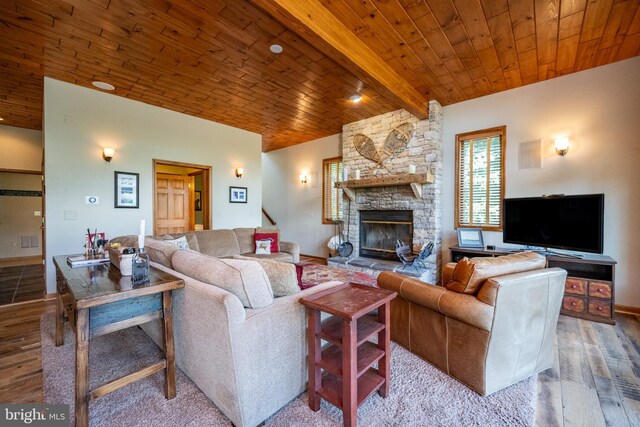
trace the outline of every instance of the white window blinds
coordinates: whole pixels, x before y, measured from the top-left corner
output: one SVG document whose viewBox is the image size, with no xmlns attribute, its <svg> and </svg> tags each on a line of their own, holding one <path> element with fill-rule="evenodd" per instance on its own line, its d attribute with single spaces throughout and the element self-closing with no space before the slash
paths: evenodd
<svg viewBox="0 0 640 427">
<path fill-rule="evenodd" d="M 342 208 L 342 189 L 335 188 L 335 183 L 342 181 L 343 172 L 342 157 L 337 157 L 323 160 L 323 223 L 331 223 L 343 219 Z"/>
<path fill-rule="evenodd" d="M 457 164 L 456 191 L 456 227 L 477 227 L 485 229 L 498 231 L 502 229 L 502 217 L 501 210 L 504 193 L 504 152 L 506 127 L 500 127 L 456 136 L 456 160 Z"/>
</svg>

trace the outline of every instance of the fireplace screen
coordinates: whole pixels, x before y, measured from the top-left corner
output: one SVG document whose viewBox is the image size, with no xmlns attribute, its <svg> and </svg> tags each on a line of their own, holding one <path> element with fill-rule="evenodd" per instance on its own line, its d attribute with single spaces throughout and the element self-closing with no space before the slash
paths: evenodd
<svg viewBox="0 0 640 427">
<path fill-rule="evenodd" d="M 401 240 L 406 244 L 411 245 L 413 241 L 413 212 L 409 210 L 366 210 L 360 211 L 360 228 L 359 255 L 363 257 L 393 260 L 397 260 L 395 249 L 397 240 Z"/>
</svg>

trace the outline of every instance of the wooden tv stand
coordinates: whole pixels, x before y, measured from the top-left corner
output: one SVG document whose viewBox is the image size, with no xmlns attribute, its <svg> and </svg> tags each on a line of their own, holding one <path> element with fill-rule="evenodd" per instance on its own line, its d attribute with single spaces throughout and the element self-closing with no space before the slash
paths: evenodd
<svg viewBox="0 0 640 427">
<path fill-rule="evenodd" d="M 614 312 L 615 302 L 615 269 L 616 261 L 605 255 L 586 255 L 582 258 L 572 258 L 554 255 L 547 255 L 547 268 L 558 267 L 566 270 L 568 274 L 565 286 L 563 301 L 560 313 L 566 315 L 609 324 L 615 324 Z M 451 246 L 450 251 L 452 261 L 456 262 L 465 257 L 493 257 L 515 253 L 511 249 L 497 247 L 492 250 L 481 248 L 461 248 L 457 246 Z"/>
</svg>

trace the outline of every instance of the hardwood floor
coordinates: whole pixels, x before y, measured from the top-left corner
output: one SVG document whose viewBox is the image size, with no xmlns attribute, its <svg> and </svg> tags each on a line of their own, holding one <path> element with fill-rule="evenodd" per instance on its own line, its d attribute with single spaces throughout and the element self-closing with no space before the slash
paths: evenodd
<svg viewBox="0 0 640 427">
<path fill-rule="evenodd" d="M 305 255 L 301 254 L 300 257 L 300 263 L 310 263 L 314 264 L 327 265 L 327 262 L 325 258 L 318 257 L 314 256 Z"/>
<path fill-rule="evenodd" d="M 0 403 L 35 403 L 43 401 L 43 387 L 41 357 L 40 317 L 46 309 L 55 310 L 55 301 L 46 302 L 38 301 L 37 302 L 0 307 Z"/>
<path fill-rule="evenodd" d="M 43 267 L 41 263 L 34 265 L 25 265 L 0 267 L 0 305 L 37 300 L 43 298 L 45 293 L 45 287 L 43 275 Z"/>
<path fill-rule="evenodd" d="M 598 323 L 561 315 L 558 324 L 555 348 L 555 360 L 554 367 L 539 375 L 536 426 L 640 426 L 640 317 L 632 315 L 617 313 L 615 326 Z"/>
<path fill-rule="evenodd" d="M 640 426 L 640 317 L 631 315 L 616 313 L 617 324 L 612 326 L 564 316 L 560 316 L 557 335 L 554 368 L 539 375 L 536 426 Z M 38 302 L 0 307 L 0 402 L 9 403 L 42 402 L 42 378 L 39 319 L 43 312 L 54 312 L 55 301 Z"/>
</svg>

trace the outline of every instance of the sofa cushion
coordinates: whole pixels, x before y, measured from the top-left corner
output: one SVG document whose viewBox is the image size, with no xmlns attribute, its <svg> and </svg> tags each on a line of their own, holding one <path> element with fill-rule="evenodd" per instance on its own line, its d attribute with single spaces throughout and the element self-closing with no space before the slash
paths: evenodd
<svg viewBox="0 0 640 427">
<path fill-rule="evenodd" d="M 187 240 L 186 236 L 182 236 L 175 238 L 169 235 L 164 235 L 166 236 L 162 236 L 162 241 L 173 245 L 180 249 L 191 249 L 191 248 Z"/>
<path fill-rule="evenodd" d="M 185 237 L 188 245 L 188 249 L 200 252 L 200 247 L 199 249 L 197 234 L 194 232 L 188 232 L 184 233 L 169 234 L 154 238 L 161 240 L 171 240 L 183 237 Z"/>
<path fill-rule="evenodd" d="M 254 258 L 263 259 L 267 259 L 277 261 L 293 263 L 293 258 L 292 254 L 284 252 L 273 253 L 269 254 L 256 254 L 251 252 L 240 254 L 243 256 Z"/>
<path fill-rule="evenodd" d="M 264 269 L 268 277 L 275 297 L 290 295 L 300 292 L 301 289 L 298 284 L 298 280 L 296 272 L 296 267 L 294 264 L 281 262 L 265 259 L 259 259 L 240 256 L 235 256 L 234 259 L 239 259 L 257 261 Z"/>
<path fill-rule="evenodd" d="M 240 253 L 250 252 L 254 251 L 255 246 L 254 245 L 254 238 L 255 228 L 236 228 L 233 230 L 236 235 L 237 239 L 239 245 Z"/>
<path fill-rule="evenodd" d="M 474 295 L 479 291 L 482 285 L 488 278 L 538 269 L 544 268 L 547 260 L 544 256 L 534 252 L 523 252 L 520 253 L 496 257 L 481 257 L 469 259 L 465 258 L 458 262 L 453 272 L 451 280 L 444 286 L 451 291 Z"/>
<path fill-rule="evenodd" d="M 189 250 L 178 250 L 173 255 L 171 261 L 174 269 L 180 273 L 187 275 L 199 281 L 213 285 L 225 290 L 235 295 L 246 308 L 262 308 L 270 305 L 273 301 L 273 294 L 267 274 L 257 261 L 233 259 L 220 259 Z"/>
<path fill-rule="evenodd" d="M 175 252 L 179 249 L 177 245 L 152 238 L 145 238 L 145 251 L 148 255 L 151 261 L 158 263 L 168 268 L 172 268 L 171 258 Z"/>
<path fill-rule="evenodd" d="M 236 234 L 233 230 L 223 229 L 217 230 L 205 230 L 196 232 L 199 248 L 201 253 L 215 257 L 228 257 L 241 254 Z"/>
</svg>

